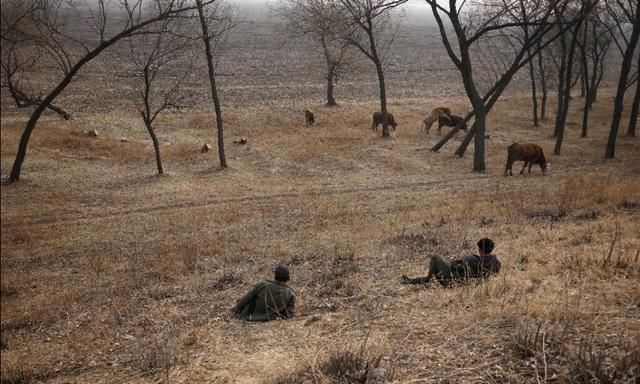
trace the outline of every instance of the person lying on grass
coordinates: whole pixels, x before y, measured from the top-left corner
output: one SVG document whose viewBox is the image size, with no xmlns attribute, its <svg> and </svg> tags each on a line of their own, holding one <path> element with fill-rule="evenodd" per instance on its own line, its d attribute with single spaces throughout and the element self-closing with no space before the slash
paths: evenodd
<svg viewBox="0 0 640 384">
<path fill-rule="evenodd" d="M 449 262 L 445 260 L 440 256 L 432 256 L 430 262 L 429 271 L 427 277 L 410 278 L 402 274 L 401 281 L 402 284 L 430 284 L 434 279 L 446 286 L 450 286 L 456 282 L 461 282 L 476 278 L 485 278 L 500 271 L 501 265 L 500 261 L 495 256 L 491 254 L 494 248 L 494 242 L 490 239 L 484 238 L 478 241 L 479 255 L 472 255 L 466 256 L 461 259 L 456 259 Z"/>
<path fill-rule="evenodd" d="M 293 290 L 285 284 L 290 280 L 288 267 L 280 265 L 275 270 L 275 281 L 262 281 L 255 285 L 250 291 L 237 301 L 236 305 L 232 308 L 232 312 L 238 317 L 243 320 L 254 321 L 268 321 L 283 318 L 290 318 L 294 315 L 295 301 L 295 296 Z"/>
</svg>

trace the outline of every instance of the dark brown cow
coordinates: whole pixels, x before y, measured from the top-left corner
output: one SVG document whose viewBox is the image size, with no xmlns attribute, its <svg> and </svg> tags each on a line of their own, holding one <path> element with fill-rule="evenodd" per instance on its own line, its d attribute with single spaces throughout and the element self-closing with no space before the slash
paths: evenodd
<svg viewBox="0 0 640 384">
<path fill-rule="evenodd" d="M 379 124 L 383 124 L 383 116 L 381 112 L 375 112 L 373 115 L 373 120 L 372 124 L 371 129 L 377 131 L 377 128 Z M 394 117 L 392 113 L 387 113 L 388 117 L 388 125 L 389 125 L 395 130 L 398 124 L 395 121 Z"/>
<path fill-rule="evenodd" d="M 507 171 L 512 177 L 512 166 L 515 161 L 524 161 L 524 165 L 520 173 L 522 175 L 528 164 L 528 174 L 530 174 L 532 164 L 539 164 L 543 173 L 545 173 L 550 163 L 547 163 L 542 148 L 535 144 L 524 144 L 514 143 L 508 147 L 508 156 L 504 176 L 507 176 Z"/>
<path fill-rule="evenodd" d="M 454 115 L 447 116 L 440 116 L 438 119 L 438 135 L 439 133 L 440 135 L 442 126 L 446 125 L 447 126 L 454 127 L 459 123 L 460 123 L 465 120 L 463 119 L 465 118 L 455 115 Z M 466 123 L 460 128 L 465 131 L 468 129 L 468 125 Z"/>
<path fill-rule="evenodd" d="M 304 112 L 306 125 L 307 127 L 314 124 L 315 123 L 315 119 L 313 111 L 306 109 Z"/>
</svg>

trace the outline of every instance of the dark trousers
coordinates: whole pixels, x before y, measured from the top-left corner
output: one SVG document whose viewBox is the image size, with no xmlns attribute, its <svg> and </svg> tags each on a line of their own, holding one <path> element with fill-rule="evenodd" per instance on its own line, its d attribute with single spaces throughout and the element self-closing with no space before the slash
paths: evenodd
<svg viewBox="0 0 640 384">
<path fill-rule="evenodd" d="M 430 262 L 428 275 L 426 277 L 408 278 L 405 276 L 403 276 L 403 282 L 406 284 L 420 284 L 427 283 L 431 282 L 434 278 L 443 284 L 447 285 L 451 282 L 453 277 L 450 263 L 442 258 L 441 256 L 432 256 Z"/>
</svg>

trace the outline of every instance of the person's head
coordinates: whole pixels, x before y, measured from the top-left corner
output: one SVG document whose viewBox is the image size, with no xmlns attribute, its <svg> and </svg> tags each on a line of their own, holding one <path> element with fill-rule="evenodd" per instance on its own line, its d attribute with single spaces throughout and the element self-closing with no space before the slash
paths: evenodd
<svg viewBox="0 0 640 384">
<path fill-rule="evenodd" d="M 477 244 L 481 255 L 490 255 L 494 248 L 494 243 L 491 239 L 485 238 L 483 238 L 479 240 Z"/>
<path fill-rule="evenodd" d="M 275 280 L 278 282 L 288 282 L 290 278 L 289 271 L 287 267 L 283 265 L 280 265 L 276 267 L 275 272 Z"/>
</svg>

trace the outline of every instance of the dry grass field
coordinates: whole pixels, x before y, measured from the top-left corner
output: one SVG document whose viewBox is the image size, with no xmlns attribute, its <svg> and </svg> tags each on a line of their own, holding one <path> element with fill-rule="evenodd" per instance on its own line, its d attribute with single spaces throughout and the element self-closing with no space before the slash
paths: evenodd
<svg viewBox="0 0 640 384">
<path fill-rule="evenodd" d="M 167 176 L 156 177 L 151 144 L 134 111 L 77 113 L 69 123 L 47 115 L 34 133 L 20 183 L 2 187 L 1 296 L 2 326 L 1 383 L 354 383 L 368 370 L 382 366 L 390 383 L 426 383 L 637 382 L 640 372 L 640 141 L 620 136 L 615 160 L 602 160 L 613 92 L 604 90 L 594 110 L 590 138 L 579 138 L 580 110 L 572 109 L 562 156 L 552 156 L 551 120 L 540 129 L 529 126 L 529 96 L 514 94 L 499 102 L 489 121 L 486 174 L 470 173 L 473 147 L 462 160 L 451 155 L 460 136 L 438 153 L 428 150 L 437 137 L 419 132 L 420 120 L 431 107 L 447 104 L 458 110 L 466 108 L 464 99 L 395 99 L 390 108 L 400 125 L 387 141 L 368 130 L 375 102 L 346 102 L 334 109 L 302 104 L 298 108 L 234 107 L 225 109 L 228 170 L 219 170 L 215 153 L 200 154 L 202 143 L 211 141 L 213 115 L 203 110 L 164 116 L 159 130 Z M 429 255 L 454 257 L 475 251 L 475 240 L 485 236 L 493 238 L 504 267 L 500 275 L 482 284 L 447 289 L 399 285 L 399 276 L 425 274 Z M 276 264 L 285 262 L 292 270 L 291 284 L 298 296 L 297 314 L 293 320 L 256 324 L 231 319 L 228 311 L 236 299 L 260 279 L 269 279 Z M 530 176 L 502 177 L 507 145 L 515 141 L 539 143 L 553 164 L 547 176 L 534 167 Z M 1 178 L 7 178 L 26 115 L 9 111 L 2 116 Z M 308 106 L 316 110 L 317 126 L 305 128 L 301 111 Z M 237 137 L 247 137 L 246 146 L 231 143 Z M 100 136 L 88 137 L 84 132 L 96 128 Z"/>
<path fill-rule="evenodd" d="M 204 142 L 216 147 L 211 109 L 200 66 L 185 83 L 193 101 L 188 111 L 160 115 L 157 128 L 166 174 L 157 177 L 151 142 L 136 111 L 131 77 L 109 52 L 87 66 L 56 102 L 75 116 L 70 122 L 45 113 L 33 134 L 19 183 L 1 186 L 0 384 L 47 383 L 235 383 L 244 384 L 363 383 L 380 371 L 389 383 L 639 383 L 640 372 L 640 140 L 619 135 L 615 160 L 602 159 L 612 111 L 614 89 L 603 89 L 593 110 L 589 138 L 580 138 L 582 98 L 574 96 L 561 156 L 553 156 L 552 115 L 538 128 L 531 127 L 527 82 L 517 78 L 488 117 L 487 173 L 472 173 L 473 144 L 463 159 L 452 155 L 462 136 L 456 137 L 437 154 L 429 150 L 439 137 L 420 132 L 421 121 L 432 108 L 447 105 L 460 114 L 469 109 L 457 73 L 448 60 L 434 27 L 417 23 L 404 25 L 385 59 L 390 106 L 400 126 L 387 140 L 369 130 L 377 86 L 372 68 L 361 62 L 336 85 L 337 108 L 323 107 L 323 64 L 298 41 L 283 43 L 282 28 L 261 11 L 238 26 L 218 67 L 229 169 L 219 169 L 216 152 L 200 153 Z M 457 257 L 476 251 L 475 242 L 482 237 L 492 237 L 504 269 L 487 282 L 450 288 L 400 285 L 400 275 L 425 275 L 429 256 Z M 238 321 L 228 314 L 235 301 L 259 280 L 271 278 L 276 264 L 289 265 L 298 306 L 294 319 L 258 324 Z M 2 94 L 0 177 L 7 179 L 29 112 L 13 110 L 9 98 Z M 507 145 L 517 141 L 541 144 L 552 166 L 545 176 L 537 166 L 526 176 L 503 176 Z M 302 110 L 315 110 L 317 125 L 306 129 Z M 41 72 L 33 85 L 50 86 L 51 73 Z M 246 146 L 232 143 L 243 136 Z M 607 75 L 603 86 L 614 84 Z M 86 135 L 96 128 L 98 137 Z"/>
</svg>

